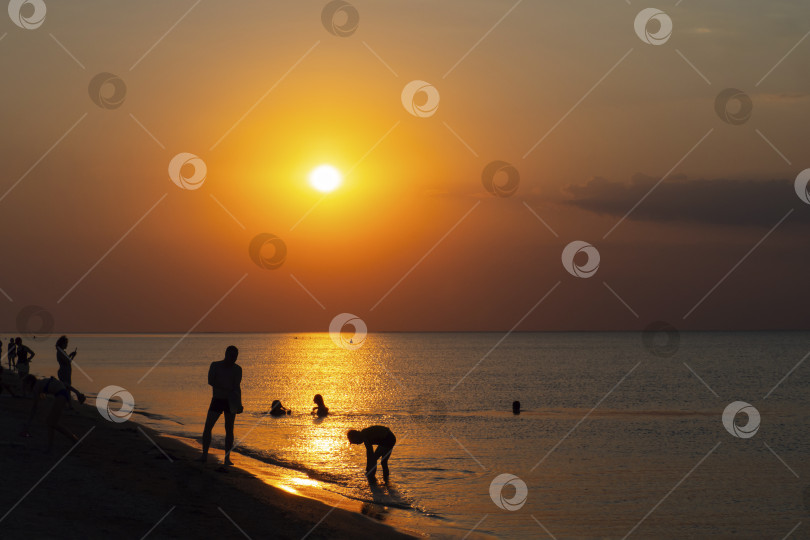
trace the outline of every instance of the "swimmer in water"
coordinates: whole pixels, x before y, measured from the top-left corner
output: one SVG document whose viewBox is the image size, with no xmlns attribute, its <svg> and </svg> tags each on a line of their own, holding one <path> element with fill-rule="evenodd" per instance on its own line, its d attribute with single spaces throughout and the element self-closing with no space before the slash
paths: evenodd
<svg viewBox="0 0 810 540">
<path fill-rule="evenodd" d="M 271 409 L 269 412 L 270 415 L 274 417 L 279 417 L 291 414 L 292 410 L 283 406 L 280 400 L 274 400 L 271 405 Z"/>
<path fill-rule="evenodd" d="M 311 412 L 312 415 L 316 415 L 318 417 L 323 417 L 327 416 L 329 412 L 329 408 L 325 405 L 324 400 L 321 394 L 315 394 L 313 401 L 316 405 Z"/>
</svg>

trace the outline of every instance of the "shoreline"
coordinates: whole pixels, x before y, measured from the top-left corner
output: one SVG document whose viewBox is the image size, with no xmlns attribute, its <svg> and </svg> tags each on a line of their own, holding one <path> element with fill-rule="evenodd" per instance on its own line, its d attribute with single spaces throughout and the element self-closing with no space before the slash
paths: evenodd
<svg viewBox="0 0 810 540">
<path fill-rule="evenodd" d="M 75 412 L 64 410 L 61 423 L 81 440 L 75 445 L 57 432 L 52 455 L 45 453 L 47 431 L 45 419 L 51 399 L 43 399 L 31 428 L 32 438 L 19 437 L 19 433 L 32 405 L 31 399 L 15 399 L 4 392 L 0 398 L 0 469 L 3 488 L 0 492 L 0 536 L 7 538 L 89 538 L 125 532 L 140 538 L 237 537 L 241 533 L 252 538 L 412 538 L 426 535 L 421 532 L 404 532 L 358 512 L 271 485 L 249 470 L 237 466 L 225 468 L 217 464 L 223 451 L 213 449 L 207 465 L 197 462 L 199 451 L 185 441 L 159 432 L 131 420 L 118 424 L 103 420 L 94 405 L 74 403 Z M 12 386 L 20 388 L 17 375 L 5 372 L 2 378 Z M 250 459 L 239 454 L 239 461 Z"/>
</svg>

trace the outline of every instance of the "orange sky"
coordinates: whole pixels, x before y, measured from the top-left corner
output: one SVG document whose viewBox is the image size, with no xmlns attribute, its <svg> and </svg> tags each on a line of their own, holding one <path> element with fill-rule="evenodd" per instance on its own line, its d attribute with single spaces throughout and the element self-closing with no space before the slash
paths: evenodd
<svg viewBox="0 0 810 540">
<path fill-rule="evenodd" d="M 50 3 L 40 28 L 25 30 L 6 18 L 0 22 L 1 124 L 0 220 L 5 262 L 0 278 L 3 331 L 14 331 L 17 314 L 26 305 L 44 306 L 61 331 L 186 331 L 215 305 L 196 331 L 325 331 L 335 314 L 351 311 L 366 320 L 369 330 L 508 330 L 524 317 L 520 330 L 639 329 L 660 318 L 686 329 L 807 328 L 807 227 L 810 210 L 792 191 L 808 142 L 808 32 L 810 7 L 800 2 L 688 2 L 666 9 L 675 30 L 661 47 L 642 42 L 632 24 L 642 6 L 602 1 L 561 3 L 461 1 L 353 2 L 361 21 L 350 37 L 334 37 L 321 23 L 322 2 L 144 2 L 123 6 L 92 2 Z M 594 278 L 576 278 L 563 270 L 561 250 L 573 240 L 584 240 L 598 248 L 602 262 Z M 168 162 L 179 152 L 192 152 L 207 164 L 207 176 L 200 190 L 181 190 L 168 178 Z M 520 186 L 511 198 L 494 198 L 482 186 L 481 171 L 494 159 L 511 163 L 520 173 Z M 286 243 L 289 256 L 278 270 L 260 269 L 248 256 L 249 241 L 259 233 L 274 233 Z M 753 117 L 742 125 L 725 124 L 715 112 L 715 96 L 727 87 L 742 89 L 754 102 Z M 123 106 L 109 111 L 95 105 L 88 96 L 88 83 L 99 72 L 115 73 L 127 85 Z M 412 79 L 430 82 L 441 96 L 435 115 L 415 118 L 402 106 L 401 91 Z M 325 198 L 305 182 L 309 170 L 328 162 L 348 174 L 342 187 Z M 794 211 L 684 320 L 684 316 L 792 207 Z M 648 188 L 672 171 L 627 220 L 612 229 Z M 559 281 L 559 286 L 527 317 L 527 312 Z"/>
</svg>

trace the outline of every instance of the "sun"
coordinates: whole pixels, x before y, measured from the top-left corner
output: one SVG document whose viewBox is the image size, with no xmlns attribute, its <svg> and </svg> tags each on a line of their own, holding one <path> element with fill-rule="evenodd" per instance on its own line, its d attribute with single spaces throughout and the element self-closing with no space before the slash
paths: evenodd
<svg viewBox="0 0 810 540">
<path fill-rule="evenodd" d="M 338 188 L 342 182 L 342 175 L 338 169 L 330 165 L 320 165 L 309 174 L 309 181 L 310 185 L 319 191 L 326 193 L 331 192 Z"/>
</svg>

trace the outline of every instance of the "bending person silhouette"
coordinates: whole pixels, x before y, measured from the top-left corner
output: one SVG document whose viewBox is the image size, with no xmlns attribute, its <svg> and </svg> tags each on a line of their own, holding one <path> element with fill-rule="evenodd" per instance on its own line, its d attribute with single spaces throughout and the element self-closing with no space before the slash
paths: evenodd
<svg viewBox="0 0 810 540">
<path fill-rule="evenodd" d="M 236 362 L 238 355 L 238 348 L 232 345 L 225 350 L 225 359 L 211 363 L 208 374 L 208 383 L 212 388 L 212 399 L 208 411 L 203 434 L 203 454 L 199 461 L 206 462 L 211 441 L 213 428 L 220 416 L 224 413 L 226 436 L 224 465 L 232 465 L 230 453 L 233 446 L 235 415 L 243 412 L 241 401 L 241 391 L 242 369 Z"/>
<path fill-rule="evenodd" d="M 366 428 L 360 431 L 354 430 L 349 430 L 346 435 L 351 444 L 365 444 L 367 457 L 366 474 L 369 482 L 376 482 L 376 473 L 377 461 L 380 460 L 382 466 L 384 482 L 388 482 L 389 476 L 388 460 L 396 442 L 396 438 L 392 431 L 387 427 L 378 425 L 374 425 Z M 373 445 L 377 445 L 377 450 L 373 449 Z"/>
<path fill-rule="evenodd" d="M 29 428 L 35 417 L 41 395 L 46 394 L 54 395 L 54 398 L 47 418 L 48 432 L 48 445 L 47 450 L 50 454 L 53 444 L 54 432 L 58 431 L 74 442 L 78 441 L 77 437 L 58 422 L 69 397 L 68 391 L 61 382 L 52 377 L 39 380 L 33 375 L 25 375 L 22 383 L 24 391 L 33 395 L 34 400 L 31 412 L 21 434 L 25 437 L 30 437 Z"/>
</svg>

